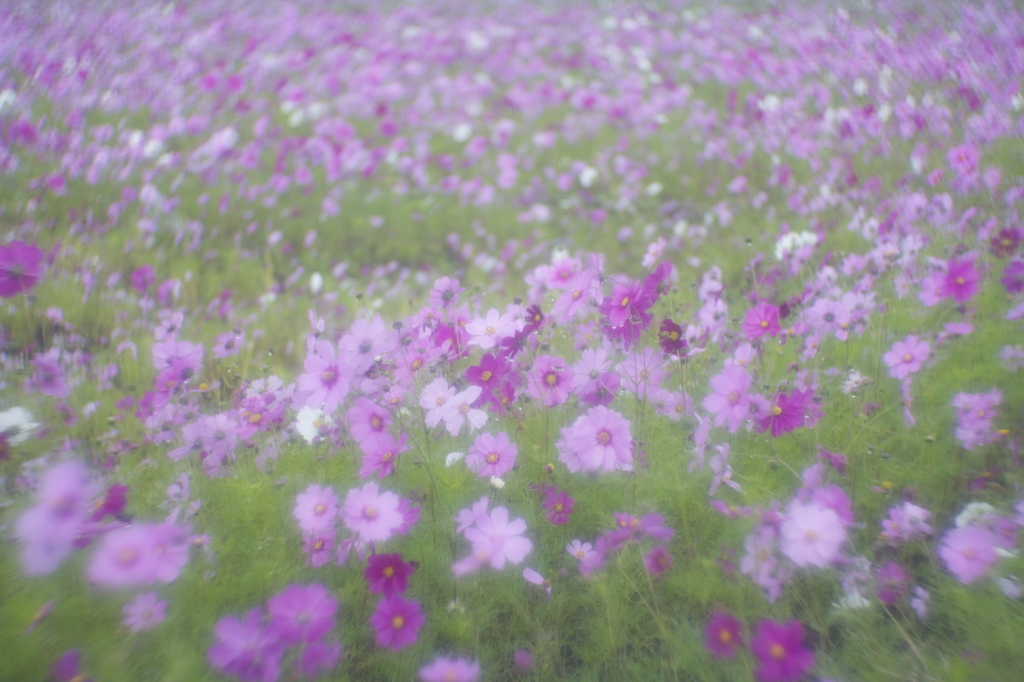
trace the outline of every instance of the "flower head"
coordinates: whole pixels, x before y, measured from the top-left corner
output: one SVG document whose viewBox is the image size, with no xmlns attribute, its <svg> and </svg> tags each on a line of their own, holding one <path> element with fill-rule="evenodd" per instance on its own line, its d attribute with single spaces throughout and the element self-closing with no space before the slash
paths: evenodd
<svg viewBox="0 0 1024 682">
<path fill-rule="evenodd" d="M 370 625 L 374 628 L 378 645 L 397 651 L 415 643 L 418 637 L 418 632 L 426 620 L 418 602 L 414 600 L 405 600 L 396 593 L 381 600 L 375 612 L 370 619 Z"/>
<path fill-rule="evenodd" d="M 742 623 L 729 613 L 717 611 L 712 616 L 705 630 L 705 646 L 713 657 L 720 659 L 726 658 L 731 659 L 735 656 L 737 646 L 743 645 Z"/>
<path fill-rule="evenodd" d="M 751 642 L 751 649 L 759 661 L 755 676 L 758 682 L 794 682 L 800 679 L 814 666 L 815 658 L 814 653 L 804 648 L 802 625 L 798 620 L 783 624 L 768 620 L 758 623 L 757 635 Z"/>
<path fill-rule="evenodd" d="M 439 657 L 429 664 L 420 669 L 419 674 L 422 682 L 478 682 L 480 673 L 480 667 L 478 663 L 461 659 L 451 659 L 443 657 Z"/>
</svg>

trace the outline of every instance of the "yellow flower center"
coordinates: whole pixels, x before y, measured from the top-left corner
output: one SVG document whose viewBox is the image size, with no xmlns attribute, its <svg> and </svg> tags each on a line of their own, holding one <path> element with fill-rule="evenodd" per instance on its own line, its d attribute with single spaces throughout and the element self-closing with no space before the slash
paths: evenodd
<svg viewBox="0 0 1024 682">
<path fill-rule="evenodd" d="M 556 503 L 554 510 L 557 512 L 562 512 L 564 508 L 564 505 L 560 503 Z"/>
<path fill-rule="evenodd" d="M 771 408 L 771 412 L 772 416 L 777 416 L 781 414 L 782 412 L 782 408 L 777 405 L 775 405 Z"/>
<path fill-rule="evenodd" d="M 328 370 L 323 372 L 322 377 L 322 382 L 329 383 L 333 381 L 335 377 L 335 372 Z"/>
<path fill-rule="evenodd" d="M 496 333 L 496 329 L 492 326 L 488 325 L 485 330 L 486 335 L 492 335 Z"/>
<path fill-rule="evenodd" d="M 766 320 L 762 320 L 760 324 L 760 327 L 763 329 L 768 327 L 768 321 Z"/>
<path fill-rule="evenodd" d="M 398 629 L 402 628 L 404 624 L 404 618 L 401 616 L 395 616 L 392 621 L 393 628 Z"/>
<path fill-rule="evenodd" d="M 481 373 L 480 377 L 483 382 L 489 381 L 492 378 L 493 374 L 491 371 L 485 370 Z"/>
<path fill-rule="evenodd" d="M 380 430 L 382 426 L 382 421 L 380 417 L 376 415 L 371 417 L 370 422 L 371 427 L 375 430 Z"/>
<path fill-rule="evenodd" d="M 558 376 L 554 373 L 550 373 L 545 376 L 545 383 L 549 386 L 554 386 L 558 381 Z"/>
<path fill-rule="evenodd" d="M 732 642 L 733 637 L 730 631 L 726 629 L 722 629 L 719 633 L 719 638 L 720 642 L 724 644 L 728 644 Z"/>
<path fill-rule="evenodd" d="M 770 653 L 773 658 L 780 659 L 784 658 L 785 654 L 785 649 L 779 644 L 773 644 L 770 648 Z"/>
<path fill-rule="evenodd" d="M 374 518 L 378 515 L 378 511 L 372 506 L 367 506 L 364 510 L 363 515 L 367 518 Z"/>
<path fill-rule="evenodd" d="M 384 578 L 391 578 L 394 576 L 395 572 L 394 568 L 391 566 L 386 566 L 383 571 Z"/>
<path fill-rule="evenodd" d="M 603 445 L 607 445 L 611 440 L 611 435 L 606 431 L 601 431 L 598 435 L 597 439 L 599 443 Z"/>
<path fill-rule="evenodd" d="M 380 458 L 381 462 L 387 463 L 387 462 L 391 461 L 393 457 L 393 453 L 389 452 L 386 452 L 382 454 Z"/>
<path fill-rule="evenodd" d="M 907 353 L 902 357 L 903 362 L 910 362 L 913 358 L 911 354 Z"/>
<path fill-rule="evenodd" d="M 623 297 L 623 298 L 620 303 L 620 307 L 621 307 L 625 308 L 630 302 L 630 298 L 628 297 Z"/>
<path fill-rule="evenodd" d="M 493 464 L 497 462 L 499 458 L 497 454 L 491 451 L 486 457 L 486 461 L 491 464 Z"/>
</svg>

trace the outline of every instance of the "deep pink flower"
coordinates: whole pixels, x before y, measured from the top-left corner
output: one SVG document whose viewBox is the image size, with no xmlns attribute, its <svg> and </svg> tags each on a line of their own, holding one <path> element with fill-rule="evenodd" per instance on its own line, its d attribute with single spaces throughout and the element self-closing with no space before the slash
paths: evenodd
<svg viewBox="0 0 1024 682">
<path fill-rule="evenodd" d="M 368 583 L 369 591 L 376 594 L 382 593 L 386 596 L 404 593 L 408 586 L 408 578 L 417 569 L 411 564 L 403 561 L 400 553 L 391 554 L 374 554 L 368 560 L 364 575 Z"/>
<path fill-rule="evenodd" d="M 993 255 L 999 258 L 1006 258 L 1013 254 L 1019 246 L 1021 241 L 1021 230 L 1009 228 L 1011 229 L 1003 229 L 995 236 L 990 239 L 990 250 Z"/>
<path fill-rule="evenodd" d="M 759 663 L 755 676 L 758 682 L 796 682 L 812 669 L 816 661 L 813 652 L 804 648 L 802 625 L 798 620 L 783 624 L 768 620 L 758 623 L 757 635 L 751 642 L 751 649 Z"/>
<path fill-rule="evenodd" d="M 652 316 L 646 312 L 654 301 L 640 282 L 630 280 L 623 284 L 616 284 L 613 288 L 612 295 L 603 299 L 597 308 L 602 315 L 600 323 L 602 333 L 610 339 L 621 339 L 627 349 L 638 341 L 642 332 L 651 324 Z"/>
<path fill-rule="evenodd" d="M 879 600 L 888 605 L 896 604 L 905 594 L 910 583 L 910 576 L 901 565 L 894 561 L 889 561 L 875 572 L 876 591 Z"/>
<path fill-rule="evenodd" d="M 958 303 L 965 303 L 973 298 L 979 288 L 979 274 L 974 265 L 973 260 L 969 259 L 951 259 L 947 266 L 947 270 L 940 289 L 941 296 L 954 298 Z"/>
<path fill-rule="evenodd" d="M 86 678 L 80 668 L 80 652 L 76 649 L 71 649 L 62 654 L 54 664 L 51 669 L 51 676 L 58 682 L 94 682 L 93 678 Z"/>
<path fill-rule="evenodd" d="M 758 427 L 761 432 L 770 431 L 773 437 L 777 437 L 783 434 L 804 426 L 805 416 L 810 390 L 804 392 L 794 389 L 790 395 L 783 393 L 776 394 L 768 411 L 758 419 Z"/>
<path fill-rule="evenodd" d="M 972 526 L 963 526 L 947 533 L 939 550 L 939 554 L 946 566 L 962 583 L 971 584 L 981 577 L 997 562 L 999 557 L 995 550 L 999 543 L 998 537 L 988 529 Z"/>
<path fill-rule="evenodd" d="M 777 307 L 769 303 L 763 302 L 756 305 L 747 312 L 742 325 L 744 332 L 749 340 L 755 340 L 766 334 L 775 337 L 780 333 L 781 329 L 779 323 L 779 311 Z"/>
<path fill-rule="evenodd" d="M 733 615 L 724 612 L 716 611 L 712 616 L 705 630 L 705 645 L 710 654 L 715 658 L 722 659 L 730 659 L 734 658 L 737 646 L 741 646 L 743 642 L 742 625 Z"/>
<path fill-rule="evenodd" d="M 306 563 L 313 568 L 318 568 L 330 562 L 334 556 L 334 552 L 336 536 L 335 531 L 331 526 L 317 531 L 304 531 L 304 541 L 303 552 L 306 556 Z"/>
<path fill-rule="evenodd" d="M 285 645 L 292 645 L 303 643 L 310 644 L 318 641 L 334 627 L 336 614 L 339 606 L 338 602 L 322 584 L 316 583 L 307 586 L 291 585 L 269 599 L 267 606 L 270 619 L 270 627 Z"/>
<path fill-rule="evenodd" d="M 42 274 L 42 266 L 45 253 L 38 247 L 16 240 L 0 247 L 0 297 L 7 298 L 31 289 L 36 285 Z"/>
<path fill-rule="evenodd" d="M 422 682 L 478 682 L 480 673 L 480 667 L 478 663 L 459 659 L 450 659 L 443 657 L 439 657 L 429 664 L 420 669 L 419 674 Z"/>
<path fill-rule="evenodd" d="M 884 354 L 883 358 L 888 367 L 891 376 L 901 380 L 918 371 L 930 353 L 930 345 L 927 341 L 919 340 L 916 335 L 909 335 L 902 341 L 895 342 L 890 351 Z"/>
<path fill-rule="evenodd" d="M 1024 292 L 1024 260 L 1015 259 L 1008 263 L 1005 267 L 1000 281 L 1008 293 L 1013 294 L 1019 294 Z"/>
<path fill-rule="evenodd" d="M 518 450 L 503 431 L 496 434 L 482 433 L 477 436 L 466 457 L 467 467 L 481 477 L 499 477 L 512 469 L 515 463 Z"/>
<path fill-rule="evenodd" d="M 425 621 L 419 602 L 412 600 L 406 600 L 395 594 L 381 600 L 375 612 L 370 619 L 370 624 L 374 628 L 378 645 L 397 651 L 415 643 L 418 637 L 418 632 Z"/>
</svg>

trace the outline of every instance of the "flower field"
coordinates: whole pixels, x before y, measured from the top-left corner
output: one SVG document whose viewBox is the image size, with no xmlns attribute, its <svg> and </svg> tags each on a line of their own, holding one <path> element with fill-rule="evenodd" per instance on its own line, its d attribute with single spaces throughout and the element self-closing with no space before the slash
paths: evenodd
<svg viewBox="0 0 1024 682">
<path fill-rule="evenodd" d="M 569 2 L 275 3 L 9 2 L 0 20 L 0 680 L 482 680 L 1012 680 L 1024 664 L 1024 471 L 1021 454 L 1024 407 L 1024 12 L 1009 3 L 603 3 Z"/>
</svg>

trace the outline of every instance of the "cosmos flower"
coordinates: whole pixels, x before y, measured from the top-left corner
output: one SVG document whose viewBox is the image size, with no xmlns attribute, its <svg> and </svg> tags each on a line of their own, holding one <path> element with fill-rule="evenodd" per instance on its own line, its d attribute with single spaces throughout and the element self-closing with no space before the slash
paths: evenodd
<svg viewBox="0 0 1024 682">
<path fill-rule="evenodd" d="M 376 554 L 369 557 L 364 574 L 370 592 L 387 596 L 404 593 L 408 586 L 408 579 L 416 569 L 414 565 L 403 561 L 400 553 L 391 554 Z"/>
<path fill-rule="evenodd" d="M 930 355 L 930 345 L 927 341 L 919 340 L 916 335 L 909 335 L 902 341 L 895 342 L 890 351 L 884 354 L 883 359 L 889 368 L 890 376 L 902 380 L 921 369 L 923 363 Z"/>
<path fill-rule="evenodd" d="M 246 614 L 244 621 L 232 616 L 225 617 L 218 621 L 214 630 L 216 640 L 207 653 L 207 658 L 211 665 L 227 675 L 234 675 L 246 682 L 267 682 L 278 679 L 282 659 L 284 652 L 284 645 L 274 630 L 262 624 L 262 611 L 254 608 Z"/>
<path fill-rule="evenodd" d="M 353 488 L 348 493 L 341 510 L 341 517 L 346 526 L 358 535 L 362 542 L 384 542 L 403 525 L 404 519 L 399 510 L 399 496 L 389 491 L 380 492 L 376 483 L 370 482 L 360 488 Z"/>
<path fill-rule="evenodd" d="M 131 602 L 125 606 L 123 625 L 135 633 L 149 630 L 165 620 L 167 602 L 161 599 L 157 592 L 146 592 L 137 595 Z"/>
<path fill-rule="evenodd" d="M 753 380 L 751 376 L 744 368 L 737 366 L 724 367 L 722 372 L 710 379 L 710 385 L 714 392 L 706 397 L 703 402 L 703 407 L 715 416 L 715 426 L 726 426 L 730 432 L 735 433 L 741 424 L 749 415 L 750 398 L 748 392 Z"/>
<path fill-rule="evenodd" d="M 838 514 L 834 511 L 814 503 L 793 505 L 784 518 L 781 529 L 782 547 L 783 553 L 798 566 L 823 567 L 839 558 L 841 549 L 847 537 L 847 531 Z"/>
<path fill-rule="evenodd" d="M 375 612 L 370 619 L 370 625 L 374 628 L 378 645 L 397 651 L 415 643 L 418 637 L 418 632 L 426 620 L 418 602 L 414 600 L 406 600 L 396 593 L 380 601 Z"/>
<path fill-rule="evenodd" d="M 776 337 L 781 331 L 779 323 L 779 309 L 770 303 L 762 302 L 750 309 L 745 316 L 742 326 L 747 339 L 753 341 L 765 335 Z"/>
<path fill-rule="evenodd" d="M 729 613 L 716 611 L 712 616 L 705 630 L 705 646 L 710 654 L 716 659 L 731 659 L 735 657 L 737 647 L 743 644 L 742 623 Z"/>
<path fill-rule="evenodd" d="M 482 433 L 477 436 L 466 457 L 467 467 L 481 477 L 499 477 L 512 469 L 515 463 L 518 450 L 515 444 L 511 443 L 507 435 L 503 431 L 496 434 Z"/>
<path fill-rule="evenodd" d="M 18 240 L 0 246 L 0 297 L 9 298 L 15 295 L 29 290 L 37 284 L 42 275 L 42 267 L 45 253 L 37 247 Z"/>
<path fill-rule="evenodd" d="M 322 488 L 321 486 L 313 484 L 297 496 L 293 514 L 302 530 L 313 532 L 321 531 L 332 526 L 338 513 L 338 501 L 331 487 Z"/>
<path fill-rule="evenodd" d="M 802 625 L 798 620 L 783 624 L 768 620 L 758 623 L 757 634 L 751 641 L 751 649 L 758 661 L 758 667 L 754 674 L 758 682 L 795 682 L 803 677 L 816 664 L 813 652 L 804 648 Z"/>
<path fill-rule="evenodd" d="M 583 471 L 589 473 L 632 470 L 632 450 L 630 430 L 630 422 L 614 411 L 602 406 L 597 406 L 578 418 L 571 426 L 562 429 L 562 436 L 558 442 L 559 460 L 563 462 L 571 472 Z"/>
<path fill-rule="evenodd" d="M 480 673 L 480 667 L 478 663 L 461 659 L 451 659 L 443 657 L 439 657 L 419 670 L 420 679 L 424 682 L 478 682 Z"/>
<path fill-rule="evenodd" d="M 301 643 L 310 644 L 318 641 L 334 627 L 336 614 L 339 606 L 338 602 L 322 584 L 316 583 L 307 586 L 291 585 L 269 599 L 267 605 L 270 621 L 270 628 L 285 645 L 293 645 Z"/>
<path fill-rule="evenodd" d="M 970 584 L 984 576 L 988 569 L 998 561 L 996 550 L 999 538 L 989 529 L 968 525 L 954 529 L 947 533 L 939 550 L 939 554 L 946 566 L 961 583 Z"/>
</svg>

